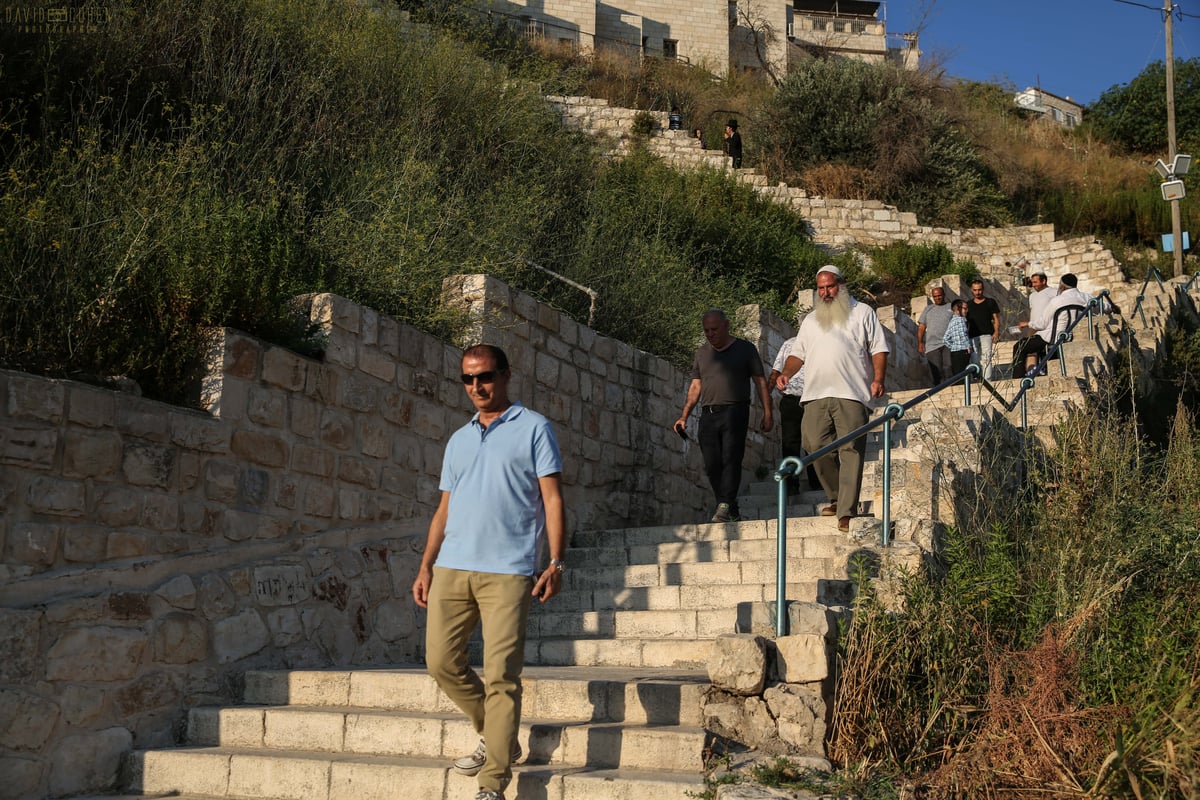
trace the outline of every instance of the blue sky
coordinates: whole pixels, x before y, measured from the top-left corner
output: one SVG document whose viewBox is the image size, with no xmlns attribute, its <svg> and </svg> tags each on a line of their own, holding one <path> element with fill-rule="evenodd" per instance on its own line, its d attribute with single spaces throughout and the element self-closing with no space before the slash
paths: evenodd
<svg viewBox="0 0 1200 800">
<path fill-rule="evenodd" d="M 1109 0 L 935 0 L 919 44 L 926 57 L 936 58 L 950 76 L 1014 84 L 1017 89 L 1039 85 L 1046 91 L 1088 105 L 1113 85 L 1127 83 L 1151 63 L 1165 59 L 1165 31 L 1161 12 L 1162 0 L 1135 0 L 1146 8 Z M 931 5 L 930 0 L 886 0 L 888 33 L 910 32 L 917 23 L 921 7 Z M 1200 19 L 1187 16 L 1175 20 L 1175 57 L 1191 59 L 1200 55 Z M 1200 0 L 1173 0 L 1185 14 L 1200 15 Z"/>
</svg>

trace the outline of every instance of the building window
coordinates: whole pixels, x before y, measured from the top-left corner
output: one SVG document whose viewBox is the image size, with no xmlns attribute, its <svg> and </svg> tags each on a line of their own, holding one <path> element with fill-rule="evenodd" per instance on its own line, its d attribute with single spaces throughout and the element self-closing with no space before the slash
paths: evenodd
<svg viewBox="0 0 1200 800">
<path fill-rule="evenodd" d="M 676 59 L 678 54 L 678 41 L 670 39 L 663 39 L 663 57 L 667 59 Z"/>
<path fill-rule="evenodd" d="M 813 19 L 812 22 L 812 30 L 817 31 L 826 31 L 828 28 L 828 21 L 823 19 Z"/>
<path fill-rule="evenodd" d="M 1066 117 L 1067 126 L 1072 128 L 1078 125 L 1078 117 L 1073 113 L 1068 113 Z"/>
<path fill-rule="evenodd" d="M 851 23 L 851 32 L 858 34 L 862 34 L 866 32 L 866 23 L 861 21 L 856 21 Z"/>
<path fill-rule="evenodd" d="M 848 28 L 848 24 L 843 21 L 834 21 L 834 28 L 835 32 L 846 33 Z"/>
</svg>

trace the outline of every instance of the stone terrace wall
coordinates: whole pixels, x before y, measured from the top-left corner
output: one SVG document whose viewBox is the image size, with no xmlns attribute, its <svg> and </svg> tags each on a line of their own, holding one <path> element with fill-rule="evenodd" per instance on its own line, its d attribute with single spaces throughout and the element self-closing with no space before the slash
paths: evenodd
<svg viewBox="0 0 1200 800">
<path fill-rule="evenodd" d="M 85 385 L 0 370 L 0 714 L 0 783 L 5 797 L 38 798 L 102 791 L 113 786 L 123 752 L 172 742 L 187 706 L 231 700 L 239 673 L 251 668 L 395 664 L 420 659 L 424 626 L 409 593 L 434 505 L 444 442 L 472 413 L 459 381 L 461 349 L 333 295 L 307 297 L 311 318 L 322 325 L 327 341 L 323 360 L 310 359 L 227 329 L 214 337 L 203 397 L 207 412 L 184 409 Z M 565 489 L 571 529 L 699 520 L 712 510 L 699 452 L 669 432 L 686 392 L 687 376 L 664 361 L 602 336 L 493 279 L 471 276 L 448 281 L 448 297 L 477 313 L 477 333 L 505 346 L 513 361 L 515 395 L 554 421 L 565 456 Z M 748 307 L 746 334 L 765 348 L 788 333 L 784 324 Z M 778 462 L 777 437 L 755 435 L 748 444 L 747 471 Z"/>
<path fill-rule="evenodd" d="M 957 258 L 972 259 L 986 277 L 1014 280 L 1013 270 L 1005 263 L 1016 264 L 1021 258 L 1041 263 L 1052 282 L 1063 273 L 1072 272 L 1079 276 L 1083 290 L 1094 293 L 1125 281 L 1114 255 L 1091 237 L 1057 240 L 1052 224 L 959 230 L 921 225 L 915 215 L 874 200 L 842 199 L 810 196 L 806 190 L 782 184 L 768 185 L 766 177 L 749 168 L 737 171 L 738 178 L 766 197 L 794 209 L 810 225 L 815 242 L 837 251 L 853 245 L 878 248 L 897 242 L 945 245 Z M 561 115 L 564 125 L 607 138 L 614 153 L 623 154 L 630 150 L 632 122 L 638 110 L 613 107 L 605 100 L 582 97 L 553 96 L 546 99 Z M 669 163 L 686 168 L 700 167 L 732 170 L 730 160 L 718 149 L 702 150 L 686 131 L 667 131 L 666 112 L 651 112 L 661 128 L 646 141 L 647 146 Z M 742 129 L 742 137 L 753 137 L 752 129 Z"/>
</svg>

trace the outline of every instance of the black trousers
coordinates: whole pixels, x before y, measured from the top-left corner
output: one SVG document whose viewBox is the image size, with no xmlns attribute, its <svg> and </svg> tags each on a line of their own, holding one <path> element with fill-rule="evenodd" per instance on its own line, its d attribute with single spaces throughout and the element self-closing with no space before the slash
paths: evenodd
<svg viewBox="0 0 1200 800">
<path fill-rule="evenodd" d="M 740 486 L 746 437 L 749 421 L 749 404 L 702 407 L 698 433 L 698 438 L 704 460 L 706 473 L 718 503 L 728 503 L 732 513 L 739 513 L 737 494 Z"/>
<path fill-rule="evenodd" d="M 780 399 L 781 453 L 784 458 L 791 457 L 801 458 L 804 454 L 802 443 L 802 433 L 801 428 L 805 409 L 797 396 L 783 394 Z M 820 487 L 814 466 L 810 462 L 806 469 L 808 488 L 813 489 Z M 793 492 L 799 490 L 799 476 L 795 475 L 788 479 L 788 488 Z"/>
</svg>

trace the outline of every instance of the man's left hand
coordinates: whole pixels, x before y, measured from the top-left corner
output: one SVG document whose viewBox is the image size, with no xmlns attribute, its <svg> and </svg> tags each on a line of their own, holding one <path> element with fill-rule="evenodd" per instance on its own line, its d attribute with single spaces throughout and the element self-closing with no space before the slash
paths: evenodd
<svg viewBox="0 0 1200 800">
<path fill-rule="evenodd" d="M 885 390 L 883 382 L 876 380 L 871 383 L 871 396 L 874 398 L 879 398 L 883 396 Z"/>
<path fill-rule="evenodd" d="M 561 591 L 563 579 L 563 573 L 556 567 L 550 564 L 539 577 L 532 591 L 532 596 L 544 603 Z"/>
<path fill-rule="evenodd" d="M 763 433 L 769 432 L 773 426 L 773 418 L 772 413 L 768 412 L 764 413 L 761 425 L 761 429 Z"/>
</svg>

